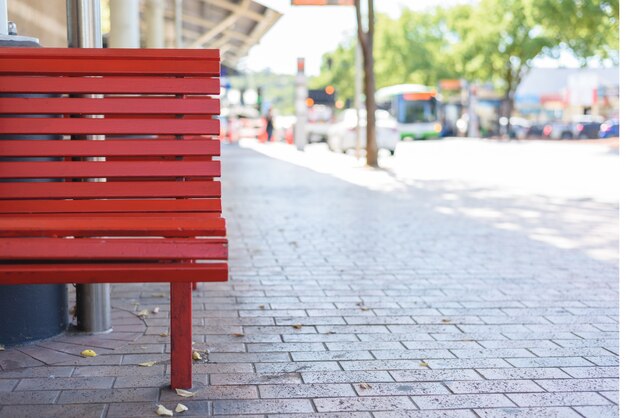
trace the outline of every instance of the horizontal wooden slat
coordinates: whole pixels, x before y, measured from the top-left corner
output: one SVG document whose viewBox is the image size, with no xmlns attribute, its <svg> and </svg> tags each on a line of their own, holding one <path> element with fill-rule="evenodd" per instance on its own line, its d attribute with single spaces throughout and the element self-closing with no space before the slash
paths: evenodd
<svg viewBox="0 0 626 418">
<path fill-rule="evenodd" d="M 0 182 L 0 199 L 62 199 L 75 198 L 79 199 L 132 198 L 190 198 L 221 197 L 221 183 L 217 181 L 187 181 L 183 182 L 173 181 L 146 181 L 144 182 L 28 182 L 13 183 L 5 182 Z M 0 206 L 4 202 L 0 200 Z"/>
<path fill-rule="evenodd" d="M 115 74 L 120 75 L 173 75 L 184 76 L 189 75 L 220 76 L 220 66 L 219 61 L 188 60 L 182 59 L 176 60 L 165 57 L 161 58 L 147 59 L 108 57 L 93 57 L 89 59 L 53 58 L 47 58 L 43 59 L 29 56 L 7 58 L 0 55 L 0 74 L 17 75 L 83 75 L 94 76 Z"/>
<path fill-rule="evenodd" d="M 130 212 L 145 213 L 160 212 L 164 213 L 191 212 L 195 213 L 208 212 L 213 213 L 221 211 L 221 199 L 149 199 L 147 200 L 24 200 L 0 201 L 0 214 L 33 214 L 38 213 L 42 214 L 81 213 L 121 213 Z"/>
<path fill-rule="evenodd" d="M 190 78 L 158 77 L 127 77 L 117 76 L 95 77 L 45 77 L 23 76 L 0 76 L 0 91 L 8 93 L 36 93 L 59 94 L 87 94 L 91 93 L 114 94 L 207 94 L 218 95 L 220 91 L 220 83 L 218 78 L 202 78 L 198 77 Z"/>
<path fill-rule="evenodd" d="M 90 60 L 96 58 L 121 59 L 131 58 L 134 59 L 151 59 L 155 58 L 168 59 L 180 59 L 199 60 L 204 61 L 208 60 L 212 61 L 220 59 L 220 53 L 219 49 L 171 49 L 157 48 L 143 49 L 121 48 L 85 48 L 75 49 L 46 47 L 37 49 L 29 48 L 3 48 L 0 52 L 0 59 L 7 58 L 12 58 L 29 57 L 35 55 L 43 59 L 54 58 L 77 59 L 83 59 Z"/>
<path fill-rule="evenodd" d="M 124 156 L 218 156 L 220 151 L 220 142 L 216 140 L 159 140 L 155 139 L 133 140 L 106 140 L 102 141 L 72 140 L 37 140 L 37 142 L 18 140 L 3 140 L 0 144 L 0 157 L 88 157 L 99 156 L 103 157 Z"/>
<path fill-rule="evenodd" d="M 153 118 L 149 119 L 131 118 L 126 119 L 116 118 L 31 118 L 27 119 L 21 118 L 3 118 L 0 124 L 0 134 L 46 134 L 79 135 L 113 134 L 122 135 L 164 134 L 179 135 L 218 135 L 220 131 L 218 120 L 209 119 L 205 120 L 199 119 L 192 120 L 188 119 L 159 119 Z"/>
<path fill-rule="evenodd" d="M 205 176 L 212 177 L 220 175 L 220 161 L 205 162 L 187 161 L 166 161 L 152 162 L 148 161 L 138 162 L 112 161 L 100 162 L 64 161 L 62 162 L 0 162 L 0 178 L 95 178 L 118 177 L 201 177 Z"/>
<path fill-rule="evenodd" d="M 176 237 L 225 236 L 225 219 L 205 215 L 197 212 L 194 217 L 161 214 L 161 216 L 141 217 L 131 217 L 127 218 L 114 215 L 94 215 L 82 218 L 62 217 L 52 215 L 32 217 L 26 216 L 0 216 L 0 237 L 15 237 L 19 238 L 32 237 L 61 237 L 65 236 L 86 237 L 111 236 L 153 236 Z"/>
<path fill-rule="evenodd" d="M 131 263 L 125 264 L 48 264 L 40 265 L 0 264 L 0 284 L 32 284 L 93 283 L 124 283 L 147 282 L 215 282 L 228 281 L 228 268 L 226 263 L 213 263 L 209 264 L 191 263 Z"/>
<path fill-rule="evenodd" d="M 139 238 L 99 239 L 95 238 L 75 239 L 51 238 L 2 238 L 0 242 L 0 260 L 33 260 L 37 259 L 58 260 L 174 260 L 195 260 L 200 259 L 223 260 L 227 258 L 226 239 L 199 239 L 165 238 L 145 239 Z"/>
<path fill-rule="evenodd" d="M 0 98 L 0 114 L 101 114 L 110 115 L 125 114 L 129 115 L 136 114 L 197 114 L 216 115 L 220 113 L 219 99 L 203 98 L 154 98 L 132 97 L 128 98 L 116 97 L 95 98 Z"/>
</svg>

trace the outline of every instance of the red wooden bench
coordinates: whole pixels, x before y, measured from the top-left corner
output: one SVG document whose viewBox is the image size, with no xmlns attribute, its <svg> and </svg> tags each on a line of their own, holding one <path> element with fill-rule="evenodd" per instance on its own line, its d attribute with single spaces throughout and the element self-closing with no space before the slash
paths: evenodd
<svg viewBox="0 0 626 418">
<path fill-rule="evenodd" d="M 192 282 L 227 281 L 225 222 L 221 215 L 220 161 L 216 160 L 220 150 L 219 141 L 211 137 L 219 134 L 219 122 L 211 116 L 219 114 L 219 101 L 209 96 L 219 94 L 219 50 L 199 50 L 3 48 L 0 55 L 0 284 L 169 282 L 171 287 L 171 387 L 188 389 L 192 384 Z M 58 140 L 23 140 L 44 134 L 59 135 Z M 93 135 L 101 135 L 100 140 L 87 140 Z"/>
</svg>

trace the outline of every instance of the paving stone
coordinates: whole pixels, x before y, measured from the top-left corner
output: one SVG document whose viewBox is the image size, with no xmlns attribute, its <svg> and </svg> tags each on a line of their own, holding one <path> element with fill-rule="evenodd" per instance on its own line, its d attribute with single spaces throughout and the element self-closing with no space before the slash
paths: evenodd
<svg viewBox="0 0 626 418">
<path fill-rule="evenodd" d="M 211 385 L 245 385 L 278 384 L 290 384 L 301 383 L 302 381 L 299 373 L 223 373 L 225 374 L 216 373 L 210 375 L 209 379 Z"/>
<path fill-rule="evenodd" d="M 545 380 L 538 380 L 537 383 L 547 391 L 550 392 L 562 392 L 585 391 L 597 391 L 618 390 L 619 381 L 617 378 L 613 379 L 605 378 L 606 379 L 591 378 L 587 379 L 567 379 Z"/>
<path fill-rule="evenodd" d="M 14 391 L 45 390 L 70 390 L 75 388 L 86 389 L 110 389 L 113 385 L 114 377 L 57 377 L 53 378 L 34 378 L 22 379 Z"/>
<path fill-rule="evenodd" d="M 107 405 L 101 404 L 91 404 L 89 405 L 46 405 L 45 407 L 38 405 L 16 405 L 4 406 L 0 411 L 0 418 L 36 417 L 39 418 L 101 418 Z"/>
<path fill-rule="evenodd" d="M 600 391 L 599 393 L 611 401 L 616 404 L 619 402 L 619 393 L 616 387 L 615 390 L 608 390 Z"/>
<path fill-rule="evenodd" d="M 6 406 L 7 405 L 24 405 L 47 404 L 51 404 L 55 402 L 59 395 L 59 391 L 20 391 L 18 392 L 0 392 L 0 405 Z"/>
<path fill-rule="evenodd" d="M 42 367 L 35 367 L 1 371 L 0 378 L 19 378 L 42 377 L 69 377 L 72 373 L 74 369 L 73 367 L 65 366 L 46 366 Z"/>
<path fill-rule="evenodd" d="M 305 383 L 345 383 L 378 382 L 391 382 L 394 380 L 387 371 L 330 371 L 328 372 L 301 372 L 302 378 Z"/>
<path fill-rule="evenodd" d="M 611 402 L 597 393 L 593 392 L 563 392 L 559 393 L 539 393 L 517 394 L 512 394 L 506 395 L 518 405 L 523 407 L 528 406 L 575 406 L 579 405 L 583 406 L 594 405 L 610 405 Z"/>
<path fill-rule="evenodd" d="M 436 394 L 447 394 L 450 392 L 440 383 L 420 382 L 418 383 L 368 383 L 367 385 L 355 384 L 354 387 L 359 396 L 398 396 Z"/>
<path fill-rule="evenodd" d="M 566 367 L 561 369 L 570 376 L 567 377 L 580 378 L 613 378 L 611 377 L 619 378 L 619 367 L 614 367 L 610 366 L 608 367 Z"/>
<path fill-rule="evenodd" d="M 432 410 L 424 411 L 389 411 L 375 412 L 373 413 L 375 418 L 474 418 L 477 416 L 469 409 L 455 409 L 451 410 L 434 411 Z"/>
<path fill-rule="evenodd" d="M 506 369 L 477 369 L 477 372 L 485 378 L 488 379 L 502 380 L 507 379 L 553 379 L 566 378 L 570 377 L 563 370 L 556 368 L 521 368 L 517 369 L 513 368 L 508 368 Z"/>
<path fill-rule="evenodd" d="M 446 386 L 455 394 L 488 393 L 504 393 L 527 392 L 541 392 L 545 391 L 542 387 L 531 381 L 527 380 L 494 380 L 486 381 L 468 381 L 446 382 Z"/>
<path fill-rule="evenodd" d="M 0 392 L 10 392 L 15 388 L 19 381 L 20 380 L 14 379 L 0 379 Z M 0 375 L 1 378 L 3 376 L 1 375 Z"/>
<path fill-rule="evenodd" d="M 511 364 L 516 367 L 522 368 L 526 367 L 530 368 L 537 367 L 565 367 L 588 366 L 593 366 L 594 364 L 582 357 L 544 357 L 540 358 L 507 358 L 506 360 Z"/>
<path fill-rule="evenodd" d="M 114 403 L 110 404 L 106 417 L 109 418 L 142 418 L 156 416 L 157 402 L 126 402 L 122 403 Z M 211 402 L 199 400 L 192 400 L 186 399 L 182 401 L 178 400 L 169 402 L 161 402 L 165 407 L 171 410 L 175 409 L 176 405 L 180 402 L 190 409 L 184 413 L 184 417 L 206 417 L 210 415 L 211 407 Z"/>
<path fill-rule="evenodd" d="M 343 411 L 366 411 L 389 410 L 398 410 L 417 409 L 408 396 L 386 396 L 384 397 L 369 397 L 347 398 L 325 398 L 313 400 L 318 411 L 322 412 Z"/>
<path fill-rule="evenodd" d="M 219 385 L 201 386 L 194 383 L 194 387 L 188 390 L 194 393 L 193 399 L 196 400 L 204 399 L 208 400 L 227 399 L 257 399 L 259 396 L 256 386 L 250 385 L 236 385 L 217 386 Z M 181 401 L 181 397 L 167 386 L 161 389 L 159 401 L 164 402 L 170 402 Z"/>
<path fill-rule="evenodd" d="M 469 369 L 444 369 L 436 370 L 425 369 L 421 370 L 413 370 L 391 371 L 389 372 L 397 382 L 414 382 L 433 381 L 456 380 L 478 380 L 482 378 L 476 371 Z"/>
<path fill-rule="evenodd" d="M 218 400 L 213 403 L 213 409 L 215 414 L 244 414 L 259 413 L 263 414 L 280 413 L 303 413 L 314 412 L 313 407 L 310 400 L 305 399 L 273 399 L 269 400 Z"/>
<path fill-rule="evenodd" d="M 411 397 L 420 409 L 450 409 L 473 408 L 498 407 L 511 407 L 516 406 L 508 398 L 501 394 L 482 394 L 460 395 L 435 395 L 417 396 Z"/>
<path fill-rule="evenodd" d="M 348 397 L 356 395 L 351 385 L 347 384 L 299 384 L 297 385 L 265 385 L 259 386 L 259 389 L 261 398 L 312 398 L 335 397 Z"/>
<path fill-rule="evenodd" d="M 619 412 L 619 408 L 613 405 L 611 406 L 577 406 L 573 408 L 585 418 L 616 418 L 620 416 Z"/>
<path fill-rule="evenodd" d="M 483 409 L 476 409 L 474 410 L 479 417 L 484 418 L 567 418 L 579 418 L 580 416 L 574 409 L 566 407 L 540 407 L 536 408 L 505 408 Z"/>
<path fill-rule="evenodd" d="M 125 388 L 119 389 L 94 390 L 96 389 L 86 390 L 81 389 L 75 390 L 63 390 L 57 402 L 60 404 L 89 403 L 110 402 L 130 402 L 155 401 L 158 399 L 159 389 L 155 388 Z"/>
</svg>

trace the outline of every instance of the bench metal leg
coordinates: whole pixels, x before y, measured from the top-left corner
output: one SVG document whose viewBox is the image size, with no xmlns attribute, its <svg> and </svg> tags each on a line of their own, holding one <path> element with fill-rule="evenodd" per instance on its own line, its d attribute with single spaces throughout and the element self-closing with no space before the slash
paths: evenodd
<svg viewBox="0 0 626 418">
<path fill-rule="evenodd" d="M 192 284 L 188 282 L 186 283 L 170 283 L 171 301 L 171 324 L 170 328 L 171 350 L 171 389 L 188 389 L 192 387 Z"/>
</svg>

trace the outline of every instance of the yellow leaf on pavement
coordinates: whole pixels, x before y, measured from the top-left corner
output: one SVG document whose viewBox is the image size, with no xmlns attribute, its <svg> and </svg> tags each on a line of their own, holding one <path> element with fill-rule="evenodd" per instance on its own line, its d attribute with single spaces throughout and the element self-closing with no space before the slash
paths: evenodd
<svg viewBox="0 0 626 418">
<path fill-rule="evenodd" d="M 156 413 L 160 416 L 167 416 L 172 417 L 173 415 L 173 411 L 170 410 L 159 404 L 157 408 Z"/>
<path fill-rule="evenodd" d="M 147 317 L 149 314 L 147 309 L 143 309 L 145 310 L 142 310 L 136 314 L 138 317 L 143 318 Z"/>
<path fill-rule="evenodd" d="M 372 387 L 367 383 L 362 383 L 359 385 L 361 389 L 369 389 Z"/>
<path fill-rule="evenodd" d="M 193 397 L 195 394 L 195 392 L 191 392 L 183 389 L 175 389 L 177 395 L 184 397 Z"/>
<path fill-rule="evenodd" d="M 176 412 L 179 413 L 187 411 L 189 409 L 185 405 L 178 403 L 175 409 Z"/>
<path fill-rule="evenodd" d="M 97 356 L 96 352 L 95 351 L 90 349 L 85 349 L 87 350 L 83 350 L 80 354 L 84 357 L 93 357 Z"/>
<path fill-rule="evenodd" d="M 291 326 L 295 329 L 300 329 L 302 328 L 302 324 L 298 323 L 294 324 Z"/>
<path fill-rule="evenodd" d="M 429 365 L 428 363 L 424 362 L 420 362 L 419 366 L 420 365 L 422 367 L 428 367 Z"/>
<path fill-rule="evenodd" d="M 194 351 L 192 355 L 192 359 L 195 360 L 201 360 L 202 358 L 199 352 L 195 351 Z"/>
<path fill-rule="evenodd" d="M 137 365 L 144 367 L 151 367 L 158 363 L 155 361 L 149 361 L 147 362 L 140 363 Z"/>
</svg>

